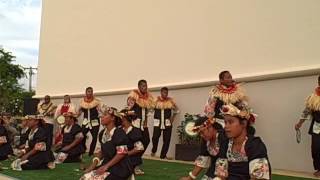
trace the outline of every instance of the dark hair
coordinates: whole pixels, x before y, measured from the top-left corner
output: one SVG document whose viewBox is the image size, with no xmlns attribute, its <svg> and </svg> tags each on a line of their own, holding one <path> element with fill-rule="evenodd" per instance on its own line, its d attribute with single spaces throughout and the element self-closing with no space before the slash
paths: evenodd
<svg viewBox="0 0 320 180">
<path fill-rule="evenodd" d="M 130 114 L 131 112 L 129 114 L 129 110 L 127 109 L 123 109 L 119 112 L 124 114 L 123 118 L 124 118 L 130 122 L 130 123 L 135 119 L 137 118 L 136 114 Z"/>
<path fill-rule="evenodd" d="M 245 120 L 247 122 L 247 126 L 246 127 L 248 136 L 249 135 L 254 136 L 256 131 L 254 127 L 251 125 L 247 119 L 239 117 L 240 116 L 236 116 L 239 120 L 240 124 L 244 124 Z"/>
<path fill-rule="evenodd" d="M 115 112 L 117 112 L 117 108 L 113 107 L 110 107 L 111 110 L 112 108 L 113 113 L 107 113 L 109 114 L 115 118 L 114 121 L 115 126 L 118 127 L 121 125 L 121 118 L 119 116 L 115 115 Z"/>
<path fill-rule="evenodd" d="M 162 91 L 168 91 L 170 90 L 166 87 L 162 87 L 161 90 Z"/>
<path fill-rule="evenodd" d="M 219 123 L 216 122 L 212 125 L 214 129 L 219 130 L 223 130 L 223 126 Z"/>
<path fill-rule="evenodd" d="M 142 79 L 138 81 L 138 85 L 139 87 L 142 83 L 146 83 L 147 85 L 147 81 L 143 79 Z"/>
<path fill-rule="evenodd" d="M 208 120 L 208 117 L 204 116 L 199 116 L 197 120 L 195 122 L 195 126 L 199 126 L 204 124 L 204 122 Z"/>
<path fill-rule="evenodd" d="M 320 74 L 318 77 L 318 82 L 320 82 Z"/>
<path fill-rule="evenodd" d="M 34 120 L 38 121 L 38 127 L 44 127 L 45 125 L 45 123 L 43 119 L 37 119 L 37 118 Z"/>
<path fill-rule="evenodd" d="M 73 123 L 77 123 L 78 122 L 78 118 L 74 116 L 71 116 L 71 119 L 75 122 Z"/>
<path fill-rule="evenodd" d="M 91 87 L 87 87 L 85 91 L 92 90 L 94 89 Z"/>
<path fill-rule="evenodd" d="M 228 71 L 223 71 L 219 73 L 219 80 L 222 80 L 223 79 L 225 74 L 227 73 L 231 73 Z"/>
</svg>

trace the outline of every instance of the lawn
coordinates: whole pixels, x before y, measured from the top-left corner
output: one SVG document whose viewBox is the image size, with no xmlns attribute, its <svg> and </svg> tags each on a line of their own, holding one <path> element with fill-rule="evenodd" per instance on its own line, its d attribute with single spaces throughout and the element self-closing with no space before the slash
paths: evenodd
<svg viewBox="0 0 320 180">
<path fill-rule="evenodd" d="M 0 171 L 0 173 L 23 180 L 34 180 L 38 179 L 45 180 L 75 180 L 79 179 L 82 173 L 78 171 L 79 164 L 62 164 L 57 166 L 55 170 L 43 170 L 23 171 L 19 172 L 10 170 L 6 170 Z M 166 162 L 151 160 L 144 160 L 144 164 L 143 168 L 146 174 L 143 176 L 136 177 L 136 180 L 176 180 L 180 177 L 186 175 L 192 169 L 192 165 L 177 163 Z M 274 175 L 272 180 L 308 180 L 304 178 L 290 177 Z M 11 161 L 2 161 L 3 167 L 9 167 Z"/>
</svg>

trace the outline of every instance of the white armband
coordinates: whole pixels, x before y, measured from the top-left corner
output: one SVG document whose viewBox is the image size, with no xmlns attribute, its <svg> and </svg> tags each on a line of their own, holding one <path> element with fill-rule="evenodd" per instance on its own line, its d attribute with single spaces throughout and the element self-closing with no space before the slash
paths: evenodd
<svg viewBox="0 0 320 180">
<path fill-rule="evenodd" d="M 195 161 L 195 165 L 202 168 L 209 168 L 210 164 L 211 164 L 211 160 L 210 156 L 198 156 Z"/>
<path fill-rule="evenodd" d="M 250 161 L 249 164 L 249 169 L 250 177 L 254 179 L 270 179 L 269 166 L 268 160 L 265 158 L 258 158 L 260 159 L 255 159 Z"/>
<path fill-rule="evenodd" d="M 215 175 L 222 178 L 227 178 L 228 176 L 228 160 L 223 158 L 219 158 L 216 160 L 215 169 Z"/>
<path fill-rule="evenodd" d="M 134 149 L 139 151 L 143 151 L 144 149 L 144 147 L 141 141 L 138 141 L 134 143 Z"/>
</svg>

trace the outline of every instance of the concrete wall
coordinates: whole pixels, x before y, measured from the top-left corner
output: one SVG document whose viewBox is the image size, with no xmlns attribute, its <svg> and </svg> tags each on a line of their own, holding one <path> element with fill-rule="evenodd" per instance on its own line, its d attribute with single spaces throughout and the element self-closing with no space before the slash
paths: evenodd
<svg viewBox="0 0 320 180">
<path fill-rule="evenodd" d="M 83 87 L 93 85 L 97 91 L 103 92 L 134 88 L 138 79 L 147 78 L 150 86 L 176 85 L 216 80 L 216 74 L 225 69 L 232 71 L 234 76 L 250 76 L 316 68 L 320 68 L 320 35 L 320 0 L 247 0 L 235 1 L 209 0 L 93 0 L 44 0 L 43 4 L 37 88 L 36 95 L 52 94 L 57 95 L 65 93 L 65 89 L 73 93 L 81 93 Z"/>
</svg>

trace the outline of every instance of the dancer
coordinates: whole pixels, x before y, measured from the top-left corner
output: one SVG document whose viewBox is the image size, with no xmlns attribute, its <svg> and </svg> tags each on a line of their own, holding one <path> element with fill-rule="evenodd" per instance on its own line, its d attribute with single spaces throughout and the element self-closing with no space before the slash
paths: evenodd
<svg viewBox="0 0 320 180">
<path fill-rule="evenodd" d="M 102 179 L 111 180 L 127 180 L 132 174 L 132 166 L 129 159 L 128 152 L 128 144 L 129 140 L 125 132 L 122 128 L 117 128 L 121 123 L 121 117 L 115 108 L 102 107 L 101 124 L 105 127 L 99 134 L 99 141 L 101 145 L 101 150 L 97 154 L 95 158 L 93 158 L 92 163 L 89 168 L 86 169 L 86 173 L 81 179 L 85 180 L 88 179 L 98 178 Z"/>
<path fill-rule="evenodd" d="M 260 137 L 254 137 L 254 131 L 249 128 L 255 117 L 254 116 L 249 108 L 245 104 L 241 103 L 234 104 L 236 105 L 230 104 L 222 106 L 222 112 L 225 122 L 225 132 L 228 139 L 226 142 L 221 145 L 219 158 L 216 160 L 215 175 L 220 178 L 225 179 L 231 180 L 248 179 L 271 179 L 271 169 L 267 153 L 266 147 Z"/>
<path fill-rule="evenodd" d="M 57 151 L 58 154 L 57 154 L 55 162 L 58 164 L 61 163 L 80 162 L 81 160 L 81 156 L 84 152 L 85 150 L 84 146 L 82 142 L 84 137 L 81 127 L 77 124 L 77 120 L 74 113 L 68 112 L 64 113 L 65 119 L 65 125 L 62 129 L 62 135 L 63 139 L 61 145 Z"/>
<path fill-rule="evenodd" d="M 170 159 L 167 157 L 167 153 L 169 149 L 171 137 L 172 129 L 172 125 L 175 117 L 178 111 L 178 108 L 173 98 L 169 97 L 168 96 L 169 91 L 167 87 L 163 87 L 162 89 L 161 87 L 161 96 L 158 97 L 155 103 L 154 118 L 154 127 L 152 141 L 153 144 L 151 157 L 152 156 L 156 156 L 155 155 L 157 151 L 159 139 L 161 135 L 162 132 L 163 134 L 163 145 L 161 150 L 160 157 L 162 159 Z"/>
<path fill-rule="evenodd" d="M 201 150 L 199 155 L 195 161 L 195 165 L 192 171 L 189 172 L 189 176 L 183 177 L 179 180 L 191 180 L 196 179 L 203 169 L 207 168 L 208 169 L 204 176 L 200 179 L 205 180 L 211 180 L 215 177 L 214 172 L 215 174 L 215 163 L 217 159 L 219 156 L 221 145 L 222 144 L 226 141 L 226 137 L 223 130 L 222 126 L 219 123 L 212 121 L 206 117 L 201 117 L 196 121 L 195 126 L 192 131 L 198 132 L 198 133 L 201 137 Z"/>
<path fill-rule="evenodd" d="M 86 148 L 86 144 L 87 134 L 90 130 L 90 132 L 92 136 L 92 140 L 90 146 L 89 152 L 89 156 L 92 156 L 96 147 L 97 140 L 100 126 L 99 115 L 100 108 L 101 104 L 100 100 L 94 97 L 93 91 L 93 87 L 87 87 L 85 91 L 86 96 L 82 99 L 81 100 L 80 102 L 79 117 L 82 112 L 84 114 L 84 118 L 82 124 L 82 129 L 84 136 L 83 143 Z"/>
<path fill-rule="evenodd" d="M 144 151 L 146 150 L 150 142 L 150 137 L 148 127 L 148 114 L 154 107 L 154 100 L 152 95 L 148 90 L 147 80 L 140 80 L 138 83 L 138 89 L 134 90 L 130 92 L 127 99 L 130 110 L 133 110 L 137 116 L 137 118 L 132 122 L 133 126 L 141 129 L 142 131 L 143 137 L 143 141 L 142 142 L 144 147 Z M 135 170 L 135 174 L 141 175 L 144 174 L 144 173 L 140 167 L 136 165 Z"/>
<path fill-rule="evenodd" d="M 299 122 L 295 125 L 295 129 L 298 130 L 300 129 L 303 123 L 307 120 L 311 119 L 311 122 L 309 130 L 309 134 L 311 135 L 312 139 L 311 149 L 313 161 L 313 165 L 316 172 L 314 172 L 314 176 L 319 177 L 320 177 L 320 74 L 318 77 L 318 86 L 311 95 L 307 98 L 306 102 L 306 106 L 302 114 Z"/>
<path fill-rule="evenodd" d="M 54 163 L 52 163 L 54 159 L 53 153 L 52 152 L 48 147 L 48 143 L 47 139 L 50 138 L 43 127 L 44 125 L 43 116 L 38 116 L 32 115 L 26 117 L 30 130 L 25 148 L 20 152 L 22 152 L 20 157 L 12 163 L 11 167 L 15 170 L 28 170 L 54 168 Z"/>
</svg>

